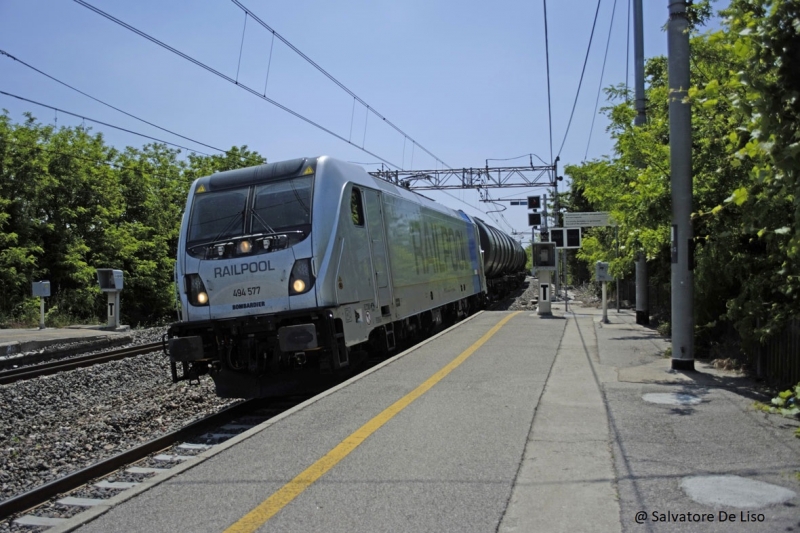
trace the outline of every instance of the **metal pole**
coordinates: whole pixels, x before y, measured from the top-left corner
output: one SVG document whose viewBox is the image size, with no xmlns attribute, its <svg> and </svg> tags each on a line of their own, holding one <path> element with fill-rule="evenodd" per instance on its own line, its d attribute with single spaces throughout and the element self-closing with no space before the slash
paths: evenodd
<svg viewBox="0 0 800 533">
<path fill-rule="evenodd" d="M 568 302 L 567 279 L 567 250 L 566 247 L 563 251 L 563 259 L 564 267 L 563 265 L 564 273 L 564 278 L 563 282 L 564 290 L 565 308 L 565 312 L 568 312 Z"/>
<path fill-rule="evenodd" d="M 685 101 L 690 83 L 690 50 L 688 25 L 685 0 L 669 0 L 668 47 L 670 146 L 672 217 L 671 244 L 671 317 L 672 341 L 672 370 L 694 370 L 693 307 L 693 274 L 690 269 L 690 251 L 693 234 L 690 217 L 692 208 L 691 139 L 691 106 Z"/>
<path fill-rule="evenodd" d="M 603 280 L 602 285 L 602 323 L 609 323 L 607 312 L 607 282 Z"/>
<path fill-rule="evenodd" d="M 634 54 L 635 60 L 634 64 L 635 76 L 635 105 L 637 113 L 634 123 L 637 127 L 646 124 L 646 102 L 644 88 L 644 61 L 643 38 L 643 21 L 642 0 L 633 0 L 634 22 Z M 648 281 L 645 251 L 639 251 L 635 266 L 636 270 L 636 323 L 642 325 L 649 325 Z"/>
<path fill-rule="evenodd" d="M 554 228 L 561 228 L 562 226 L 560 222 L 560 207 L 558 189 L 558 172 L 557 168 L 559 159 L 560 159 L 558 155 L 553 163 L 554 191 Z M 557 297 L 560 291 L 560 284 L 561 280 L 560 271 L 560 266 L 558 260 L 560 254 L 556 251 L 557 262 L 556 263 L 556 270 L 554 274 L 554 293 Z"/>
<path fill-rule="evenodd" d="M 39 297 L 40 301 L 40 314 L 39 329 L 45 329 L 45 301 L 44 297 Z"/>
</svg>

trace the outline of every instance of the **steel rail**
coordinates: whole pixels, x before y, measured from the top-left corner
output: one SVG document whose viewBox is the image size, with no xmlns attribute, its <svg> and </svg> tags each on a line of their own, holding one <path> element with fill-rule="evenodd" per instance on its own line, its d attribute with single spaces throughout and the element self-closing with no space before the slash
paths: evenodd
<svg viewBox="0 0 800 533">
<path fill-rule="evenodd" d="M 22 380 L 53 374 L 59 372 L 116 360 L 123 359 L 156 351 L 162 349 L 162 341 L 151 343 L 101 353 L 75 357 L 8 370 L 0 371 L 0 384 L 7 384 Z"/>
</svg>

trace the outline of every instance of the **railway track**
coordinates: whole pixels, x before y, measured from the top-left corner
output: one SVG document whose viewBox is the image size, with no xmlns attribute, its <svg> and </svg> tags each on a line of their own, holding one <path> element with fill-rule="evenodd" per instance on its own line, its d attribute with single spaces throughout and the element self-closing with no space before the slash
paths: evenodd
<svg viewBox="0 0 800 533">
<path fill-rule="evenodd" d="M 62 508 L 75 507 L 72 511 L 63 511 L 64 515 L 73 516 L 85 509 L 103 503 L 101 499 L 69 496 L 75 491 L 92 483 L 91 487 L 102 489 L 110 497 L 116 496 L 120 491 L 132 488 L 140 483 L 101 480 L 113 474 L 116 479 L 125 477 L 124 473 L 156 475 L 192 457 L 183 454 L 187 450 L 202 452 L 290 409 L 310 398 L 312 393 L 268 400 L 250 400 L 241 402 L 128 450 L 19 495 L 0 502 L 0 519 L 4 520 L 27 511 L 24 515 L 15 517 L 13 521 L 16 526 L 46 527 L 58 525 L 67 518 L 53 518 L 51 510 L 54 505 Z M 149 458 L 144 466 L 131 466 Z"/>
<path fill-rule="evenodd" d="M 162 342 L 154 342 L 135 346 L 93 354 L 65 359 L 0 371 L 0 384 L 7 384 L 22 380 L 30 379 L 63 371 L 73 370 L 80 367 L 85 367 L 116 360 L 128 358 L 160 350 L 162 346 Z M 22 359 L 18 362 L 23 364 L 26 362 Z"/>
</svg>

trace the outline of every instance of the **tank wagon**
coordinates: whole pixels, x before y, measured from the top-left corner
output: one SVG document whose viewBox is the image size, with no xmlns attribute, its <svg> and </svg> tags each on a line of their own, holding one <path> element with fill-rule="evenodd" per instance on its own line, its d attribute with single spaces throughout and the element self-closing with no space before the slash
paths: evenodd
<svg viewBox="0 0 800 533">
<path fill-rule="evenodd" d="M 520 285 L 526 276 L 525 267 L 527 257 L 519 242 L 497 229 L 488 225 L 479 218 L 474 218 L 480 238 L 480 245 L 484 255 L 484 269 L 487 280 L 488 296 L 493 299 L 498 299 Z"/>
<path fill-rule="evenodd" d="M 327 157 L 303 158 L 218 173 L 197 179 L 191 186 L 181 226 L 176 269 L 180 319 L 168 329 L 166 346 L 171 362 L 173 382 L 210 373 L 220 397 L 253 398 L 284 394 L 322 375 L 347 372 L 368 349 L 390 352 L 404 339 L 426 334 L 443 323 L 459 319 L 482 307 L 495 291 L 508 290 L 514 280 L 524 279 L 525 254 L 519 243 L 484 222 L 445 207 L 425 197 L 367 174 L 362 168 Z"/>
</svg>

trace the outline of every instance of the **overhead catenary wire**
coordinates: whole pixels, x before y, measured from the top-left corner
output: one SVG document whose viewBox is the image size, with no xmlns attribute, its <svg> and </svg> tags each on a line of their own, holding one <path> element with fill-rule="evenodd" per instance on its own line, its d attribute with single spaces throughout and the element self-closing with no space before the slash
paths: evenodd
<svg viewBox="0 0 800 533">
<path fill-rule="evenodd" d="M 462 199 L 455 196 L 446 190 L 443 189 L 436 192 L 441 192 L 462 203 L 482 213 L 483 214 L 488 216 L 488 213 L 480 208 L 473 205 Z"/>
<path fill-rule="evenodd" d="M 356 144 L 327 128 L 280 103 L 237 81 L 229 76 L 190 56 L 105 12 L 83 0 L 73 0 L 77 3 L 134 33 L 171 52 L 244 90 L 305 122 L 370 155 L 399 170 L 399 166 Z"/>
<path fill-rule="evenodd" d="M 553 150 L 552 127 L 552 115 L 550 79 L 549 56 L 549 43 L 547 17 L 546 0 L 543 0 L 544 14 L 545 51 L 546 59 L 547 96 L 548 98 L 548 118 L 549 136 L 550 158 L 551 165 L 553 162 Z"/>
<path fill-rule="evenodd" d="M 165 132 L 189 141 L 196 144 L 224 153 L 226 150 L 201 142 L 158 125 L 134 115 L 85 92 L 71 85 L 48 74 L 24 61 L 5 51 L 0 49 L 0 55 L 6 56 L 32 70 L 72 90 L 89 98 L 103 105 L 134 119 Z"/>
<path fill-rule="evenodd" d="M 535 157 L 545 165 L 549 164 L 544 161 L 541 157 L 536 154 L 532 153 L 528 153 L 520 156 L 508 158 L 486 158 L 487 166 L 489 161 L 508 161 L 518 159 L 525 157 Z M 531 166 L 533 166 L 532 164 L 531 162 Z"/>
<path fill-rule="evenodd" d="M 272 56 L 274 45 L 274 34 L 273 34 L 270 46 L 270 51 L 267 68 L 264 90 L 264 96 L 266 96 L 268 82 L 271 65 Z"/>
<path fill-rule="evenodd" d="M 210 156 L 210 154 L 174 143 L 157 138 L 125 128 L 111 124 L 79 114 L 68 111 L 46 104 L 0 90 L 0 94 L 11 97 L 59 112 L 79 118 L 128 133 L 146 138 L 154 141 L 208 156 Z"/>
<path fill-rule="evenodd" d="M 632 0 L 628 0 L 628 10 L 627 25 L 626 42 L 625 83 L 625 95 L 626 103 L 629 99 L 628 97 L 629 77 L 629 54 L 631 35 L 631 12 Z"/>
<path fill-rule="evenodd" d="M 615 11 L 617 0 L 614 0 L 611 17 L 606 47 L 602 66 L 600 79 L 595 105 L 588 137 L 586 151 L 584 157 L 584 161 L 588 157 L 588 153 L 590 145 L 593 129 L 597 113 L 597 109 L 602 88 L 604 74 L 613 26 Z"/>
<path fill-rule="evenodd" d="M 248 15 L 245 11 L 245 17 L 241 41 L 240 46 L 239 57 L 237 65 L 237 69 L 236 80 L 238 84 L 238 79 L 240 70 L 243 48 L 246 32 L 246 30 Z"/>
<path fill-rule="evenodd" d="M 373 107 L 368 104 L 351 90 L 314 61 L 272 28 L 238 0 L 232 0 L 232 2 L 263 27 L 270 32 L 297 54 L 315 68 L 366 108 L 368 113 L 371 112 L 392 128 L 418 146 L 437 161 L 448 168 L 453 169 L 451 167 L 419 143 L 380 113 Z"/>
<path fill-rule="evenodd" d="M 583 79 L 588 61 L 589 54 L 591 49 L 592 42 L 601 3 L 602 0 L 598 0 L 589 41 L 577 89 L 572 109 L 565 133 L 565 134 L 558 152 L 557 156 L 559 158 L 567 138 L 578 100 Z"/>
<path fill-rule="evenodd" d="M 494 219 L 498 225 L 504 225 L 513 235 L 516 231 L 512 225 L 508 222 L 503 213 L 508 207 L 494 200 L 489 197 L 489 191 L 487 191 L 487 200 L 493 204 L 501 208 L 497 210 L 493 211 L 487 211 L 487 214 L 492 213 L 496 213 L 500 217 L 500 221 L 493 217 L 493 221 Z"/>
</svg>

